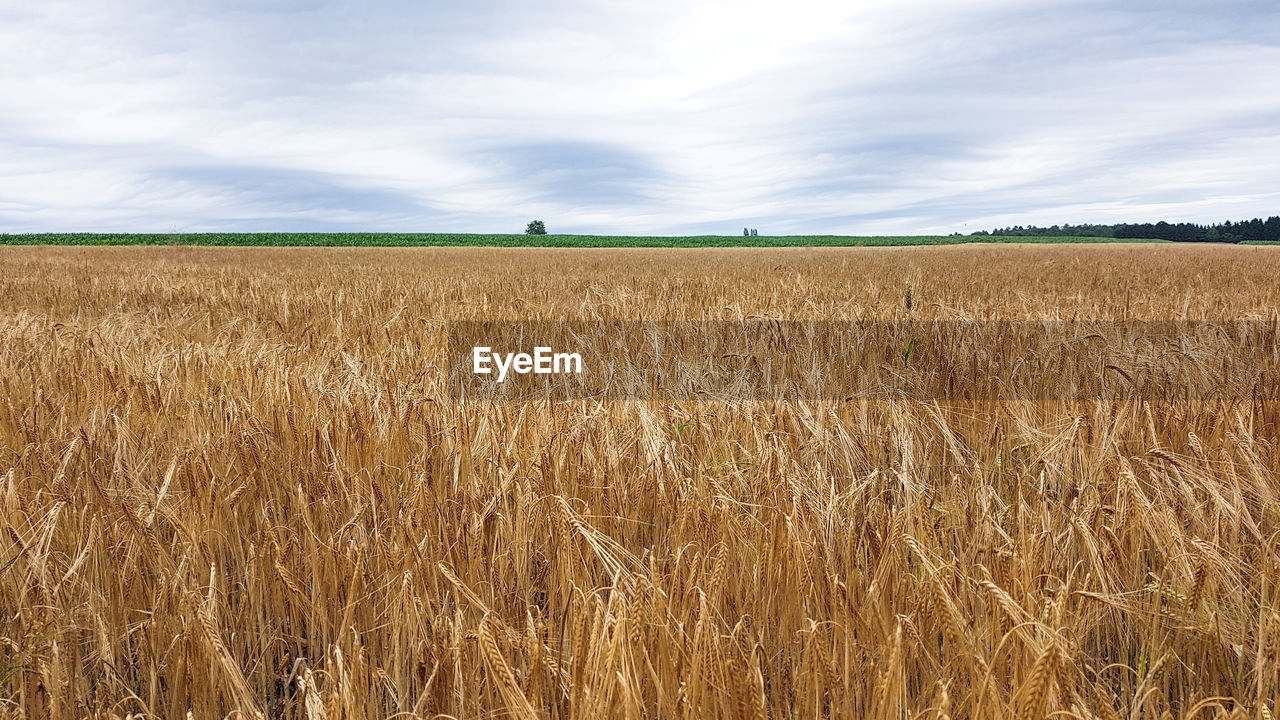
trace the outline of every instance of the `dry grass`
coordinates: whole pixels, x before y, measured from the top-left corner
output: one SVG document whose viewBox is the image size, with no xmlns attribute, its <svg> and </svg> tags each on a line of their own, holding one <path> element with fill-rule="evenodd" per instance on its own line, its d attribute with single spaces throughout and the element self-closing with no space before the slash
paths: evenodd
<svg viewBox="0 0 1280 720">
<path fill-rule="evenodd" d="M 1089 403 L 1020 392 L 1016 383 L 952 408 L 911 398 L 827 403 L 455 403 L 437 366 L 445 319 L 903 318 L 906 286 L 916 319 L 1255 320 L 1251 342 L 1277 344 L 1280 255 L 1265 247 L 1011 247 L 666 251 L 3 248 L 0 263 L 0 715 L 15 717 L 434 717 L 1044 718 L 1271 717 L 1280 699 L 1280 459 L 1275 401 L 1210 400 L 1211 392 L 1141 398 L 1121 393 Z M 1213 368 L 1234 352 L 1228 340 L 1197 339 L 1176 356 L 1189 368 Z"/>
</svg>

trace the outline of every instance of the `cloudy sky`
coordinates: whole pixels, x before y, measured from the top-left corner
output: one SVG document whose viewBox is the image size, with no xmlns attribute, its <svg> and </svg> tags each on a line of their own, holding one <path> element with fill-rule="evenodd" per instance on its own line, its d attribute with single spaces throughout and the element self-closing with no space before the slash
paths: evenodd
<svg viewBox="0 0 1280 720">
<path fill-rule="evenodd" d="M 1047 1 L 1035 0 L 739 0 L 372 2 L 301 0 L 0 0 L 0 232 L 344 230 L 520 232 L 529 218 L 543 218 L 552 232 L 657 234 L 738 233 L 749 224 L 763 233 L 950 233 L 1005 225 L 1157 220 L 1219 221 L 1280 214 L 1280 6 L 1272 0 Z"/>
</svg>

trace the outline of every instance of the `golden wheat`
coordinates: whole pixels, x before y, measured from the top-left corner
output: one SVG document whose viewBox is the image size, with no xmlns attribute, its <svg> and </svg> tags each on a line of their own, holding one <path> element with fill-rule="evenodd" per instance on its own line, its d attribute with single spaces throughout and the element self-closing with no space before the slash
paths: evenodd
<svg viewBox="0 0 1280 720">
<path fill-rule="evenodd" d="M 3 248 L 0 252 L 0 706 L 1 717 L 332 717 L 761 718 L 1270 717 L 1280 702 L 1280 404 L 1262 380 L 1280 345 L 1280 254 L 1266 247 L 976 247 L 625 251 L 382 249 Z M 876 322 L 871 342 L 846 351 L 891 393 L 802 401 L 756 395 L 729 401 L 679 394 L 664 401 L 458 401 L 445 382 L 442 349 L 448 320 L 823 320 Z M 1159 343 L 1132 330 L 1132 320 L 1167 324 Z M 1054 329 L 1061 322 L 1092 324 L 1070 337 Z M 915 351 L 902 352 L 911 322 Z"/>
</svg>

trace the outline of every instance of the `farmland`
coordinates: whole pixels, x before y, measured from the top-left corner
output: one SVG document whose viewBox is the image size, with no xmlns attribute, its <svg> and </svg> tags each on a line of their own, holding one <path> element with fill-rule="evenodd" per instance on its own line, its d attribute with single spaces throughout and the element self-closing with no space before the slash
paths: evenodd
<svg viewBox="0 0 1280 720">
<path fill-rule="evenodd" d="M 994 243 L 1070 243 L 1161 242 L 1152 240 L 1117 240 L 1110 238 L 1066 237 L 918 236 L 842 236 L 828 235 L 776 236 L 645 236 L 408 233 L 143 233 L 130 234 L 45 233 L 0 235 L 0 245 L 182 245 L 205 246 L 398 247 L 556 247 L 573 248 L 644 247 L 811 247 L 933 245 L 979 242 Z"/>
<path fill-rule="evenodd" d="M 0 717 L 385 717 L 652 718 L 1094 718 L 1273 717 L 1280 699 L 1280 398 L 1269 380 L 1280 345 L 1280 255 L 1268 247 L 978 244 L 941 247 L 576 250 L 496 248 L 1 247 L 0 259 Z M 877 397 L 716 399 L 692 389 L 667 400 L 460 399 L 447 387 L 444 346 L 450 320 L 846 321 L 871 328 L 858 363 L 889 379 Z M 1135 343 L 1134 327 L 1161 331 Z M 915 328 L 905 353 L 898 329 Z"/>
</svg>

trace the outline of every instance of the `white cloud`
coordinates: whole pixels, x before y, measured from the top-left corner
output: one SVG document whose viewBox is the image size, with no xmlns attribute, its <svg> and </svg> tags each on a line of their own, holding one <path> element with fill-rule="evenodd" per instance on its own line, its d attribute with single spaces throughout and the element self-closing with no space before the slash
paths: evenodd
<svg viewBox="0 0 1280 720">
<path fill-rule="evenodd" d="M 1169 219 L 1205 221 L 1276 214 L 1278 132 L 1279 14 L 1264 4 L 1229 0 L 1209 12 L 1192 3 L 983 2 L 775 2 L 523 3 L 495 0 L 450 7 L 435 3 L 247 2 L 164 3 L 135 0 L 90 4 L 50 1 L 30 9 L 0 7 L 0 135 L 0 230 L 339 229 L 518 231 L 529 217 L 543 217 L 554 232 L 734 232 L 746 223 L 767 232 L 945 232 L 1003 224 Z"/>
</svg>

